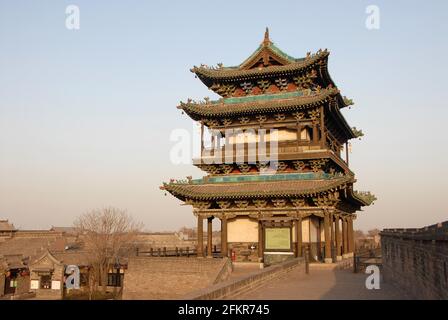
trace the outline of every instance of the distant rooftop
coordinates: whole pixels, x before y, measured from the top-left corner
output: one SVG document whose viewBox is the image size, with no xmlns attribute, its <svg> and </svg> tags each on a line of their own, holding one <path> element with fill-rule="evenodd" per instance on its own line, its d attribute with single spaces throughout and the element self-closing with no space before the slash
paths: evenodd
<svg viewBox="0 0 448 320">
<path fill-rule="evenodd" d="M 7 220 L 0 220 L 0 232 L 3 231 L 15 231 L 16 229 L 12 223 L 8 223 L 10 222 Z"/>
<path fill-rule="evenodd" d="M 60 232 L 70 234 L 75 234 L 76 232 L 76 228 L 72 227 L 62 227 L 52 226 L 49 231 Z"/>
</svg>

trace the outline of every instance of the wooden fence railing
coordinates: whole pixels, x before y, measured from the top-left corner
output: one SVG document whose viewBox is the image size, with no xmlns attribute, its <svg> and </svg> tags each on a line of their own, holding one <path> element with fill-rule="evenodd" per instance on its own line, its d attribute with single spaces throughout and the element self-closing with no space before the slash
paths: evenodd
<svg viewBox="0 0 448 320">
<path fill-rule="evenodd" d="M 173 247 L 175 248 L 160 247 L 154 248 L 152 247 L 148 250 L 142 250 L 138 248 L 136 250 L 136 256 L 140 256 L 163 257 L 186 257 L 197 256 L 197 249 L 188 247 Z M 212 249 L 212 253 L 213 257 L 219 257 L 221 252 L 221 247 L 215 245 Z M 208 253 L 207 252 L 207 246 L 204 247 L 204 254 Z"/>
</svg>

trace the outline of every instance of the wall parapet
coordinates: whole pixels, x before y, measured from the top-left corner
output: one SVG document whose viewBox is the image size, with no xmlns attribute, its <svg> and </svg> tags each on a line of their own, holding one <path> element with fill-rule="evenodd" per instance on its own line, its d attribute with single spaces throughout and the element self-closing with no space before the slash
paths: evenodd
<svg viewBox="0 0 448 320">
<path fill-rule="evenodd" d="M 128 267 L 124 277 L 123 290 L 123 300 L 172 299 L 177 299 L 195 289 L 204 288 L 212 285 L 219 281 L 225 281 L 231 272 L 231 264 L 228 258 L 215 258 L 211 259 L 207 258 L 185 257 L 158 257 L 141 256 L 129 258 Z"/>
<path fill-rule="evenodd" d="M 436 224 L 429 226 L 421 228 L 406 228 L 384 229 L 381 233 L 381 235 L 384 236 L 414 240 L 441 241 L 448 241 L 448 221 L 444 221 L 446 222 Z"/>
<path fill-rule="evenodd" d="M 276 278 L 297 267 L 302 267 L 304 273 L 305 271 L 305 258 L 296 258 L 280 264 L 273 265 L 250 274 L 235 279 L 231 279 L 214 285 L 198 291 L 192 292 L 182 297 L 182 299 L 191 300 L 213 300 L 226 298 L 240 294 L 263 284 L 267 281 Z"/>
<path fill-rule="evenodd" d="M 422 228 L 398 229 L 386 229 L 381 232 L 383 276 L 384 281 L 389 282 L 404 290 L 410 295 L 417 299 L 448 299 L 448 221 L 444 222 Z"/>
</svg>

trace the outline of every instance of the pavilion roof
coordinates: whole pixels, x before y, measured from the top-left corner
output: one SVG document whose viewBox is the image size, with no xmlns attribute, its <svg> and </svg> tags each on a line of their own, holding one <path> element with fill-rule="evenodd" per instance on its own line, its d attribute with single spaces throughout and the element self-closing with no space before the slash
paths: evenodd
<svg viewBox="0 0 448 320">
<path fill-rule="evenodd" d="M 312 91 L 306 95 L 304 91 L 284 92 L 280 93 L 228 98 L 223 98 L 217 101 L 195 102 L 196 101 L 181 102 L 178 108 L 183 110 L 186 113 L 194 120 L 200 120 L 212 118 L 220 119 L 266 113 L 287 112 L 293 112 L 322 105 L 328 102 L 330 98 L 334 98 L 339 108 L 332 108 L 330 113 L 332 118 L 337 122 L 343 133 L 345 139 L 350 139 L 358 137 L 350 127 L 339 110 L 341 104 L 345 103 L 340 98 L 339 89 L 331 87 L 317 91 Z"/>
<path fill-rule="evenodd" d="M 236 199 L 246 198 L 292 197 L 291 196 L 303 197 L 316 195 L 345 187 L 356 181 L 352 175 L 345 176 L 326 179 L 300 179 L 273 181 L 257 181 L 237 182 L 215 183 L 203 182 L 205 183 L 194 183 L 176 182 L 164 183 L 162 188 L 182 200 L 188 199 L 201 200 Z"/>
<path fill-rule="evenodd" d="M 234 98 L 225 98 L 217 101 L 205 102 L 199 102 L 189 101 L 185 103 L 181 102 L 178 108 L 183 110 L 195 120 L 205 117 L 213 117 L 234 116 L 245 115 L 264 112 L 277 112 L 292 111 L 320 105 L 324 102 L 328 101 L 328 98 L 336 96 L 339 92 L 337 88 L 329 87 L 318 92 L 312 91 L 309 95 L 302 91 L 285 92 L 272 94 L 267 94 Z"/>
<path fill-rule="evenodd" d="M 263 68 L 247 69 L 240 69 L 240 67 L 220 67 L 214 68 L 202 65 L 198 67 L 194 66 L 190 71 L 194 73 L 208 86 L 210 85 L 209 80 L 242 80 L 254 78 L 259 78 L 264 75 L 281 75 L 294 74 L 309 69 L 321 61 L 326 63 L 329 52 L 327 51 L 322 51 L 315 54 L 294 62 L 292 62 L 286 65 L 280 65 L 268 66 Z"/>
<path fill-rule="evenodd" d="M 195 66 L 190 71 L 194 73 L 209 87 L 215 81 L 226 81 L 241 80 L 253 78 L 259 78 L 265 76 L 285 75 L 293 73 L 299 73 L 308 69 L 314 66 L 318 63 L 322 63 L 326 64 L 329 53 L 327 50 L 320 50 L 315 54 L 307 53 L 306 57 L 300 58 L 295 58 L 287 54 L 277 47 L 269 38 L 269 32 L 267 28 L 263 42 L 259 46 L 247 59 L 237 66 L 224 67 L 220 64 L 216 67 L 210 67 L 205 65 Z"/>
</svg>

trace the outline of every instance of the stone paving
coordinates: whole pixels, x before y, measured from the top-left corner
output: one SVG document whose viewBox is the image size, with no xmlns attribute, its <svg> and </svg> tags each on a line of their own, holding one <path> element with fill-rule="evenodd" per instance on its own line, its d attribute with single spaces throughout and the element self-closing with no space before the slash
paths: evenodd
<svg viewBox="0 0 448 320">
<path fill-rule="evenodd" d="M 310 265 L 310 272 L 308 275 L 303 273 L 298 270 L 293 270 L 287 274 L 253 290 L 231 298 L 236 299 L 251 300 L 267 299 L 278 300 L 350 300 L 355 299 L 368 300 L 373 299 L 377 300 L 381 299 L 386 300 L 409 299 L 405 294 L 390 284 L 386 283 L 380 282 L 380 289 L 376 290 L 368 290 L 365 286 L 365 281 L 368 275 L 363 273 L 353 273 L 351 269 L 340 270 L 324 265 Z"/>
</svg>

